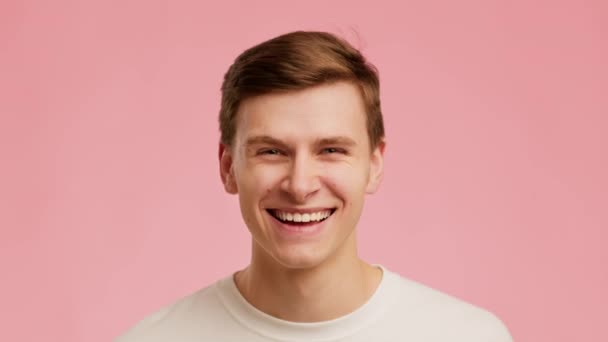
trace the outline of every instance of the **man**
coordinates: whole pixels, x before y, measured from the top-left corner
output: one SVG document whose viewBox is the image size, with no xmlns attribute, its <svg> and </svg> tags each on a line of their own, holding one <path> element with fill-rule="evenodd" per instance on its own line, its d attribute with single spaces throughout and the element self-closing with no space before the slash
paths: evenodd
<svg viewBox="0 0 608 342">
<path fill-rule="evenodd" d="M 221 140 L 219 148 L 220 175 L 226 191 L 239 196 L 241 214 L 252 236 L 252 253 L 250 265 L 146 318 L 117 341 L 124 342 L 177 341 L 418 341 L 509 342 L 511 338 L 505 326 L 491 313 L 402 277 L 379 265 L 370 265 L 359 258 L 357 253 L 356 228 L 363 206 L 365 195 L 375 192 L 381 182 L 383 171 L 384 131 L 379 98 L 379 83 L 376 71 L 357 50 L 341 39 L 324 32 L 294 32 L 274 38 L 249 49 L 237 58 L 226 74 L 223 84 L 220 117 Z"/>
</svg>

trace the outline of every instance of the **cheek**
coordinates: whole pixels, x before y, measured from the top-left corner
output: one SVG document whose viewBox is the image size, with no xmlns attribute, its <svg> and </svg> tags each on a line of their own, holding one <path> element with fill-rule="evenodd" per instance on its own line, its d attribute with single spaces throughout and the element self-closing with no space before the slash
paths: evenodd
<svg viewBox="0 0 608 342">
<path fill-rule="evenodd" d="M 324 182 L 331 190 L 342 197 L 347 201 L 355 201 L 362 193 L 364 195 L 367 184 L 367 173 L 363 172 L 362 168 L 351 165 L 345 165 L 337 165 L 334 167 L 329 167 L 325 169 L 324 176 Z"/>
<path fill-rule="evenodd" d="M 282 172 L 280 168 L 276 167 L 271 167 L 259 165 L 252 165 L 242 173 L 242 177 L 240 177 L 241 187 L 251 194 L 254 193 L 262 195 L 267 195 L 275 188 L 282 178 Z"/>
</svg>

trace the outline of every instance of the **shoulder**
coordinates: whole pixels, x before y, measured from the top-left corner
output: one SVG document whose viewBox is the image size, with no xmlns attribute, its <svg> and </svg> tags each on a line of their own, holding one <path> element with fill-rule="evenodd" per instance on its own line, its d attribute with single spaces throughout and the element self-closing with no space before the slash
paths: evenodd
<svg viewBox="0 0 608 342">
<path fill-rule="evenodd" d="M 481 341 L 512 342 L 512 338 L 505 324 L 494 314 L 487 310 L 421 283 L 403 277 L 393 272 L 395 297 L 396 299 L 392 308 L 392 317 L 397 317 L 401 320 L 405 319 L 418 329 L 421 334 L 430 334 L 436 337 L 447 338 L 451 340 Z"/>
<path fill-rule="evenodd" d="M 177 338 L 176 332 L 188 332 L 188 326 L 193 317 L 203 318 L 198 322 L 205 322 L 204 318 L 213 317 L 215 313 L 222 310 L 222 306 L 215 293 L 215 284 L 213 284 L 181 298 L 174 302 L 150 314 L 142 319 L 123 334 L 115 339 L 114 342 L 146 342 L 165 341 L 169 339 Z"/>
</svg>

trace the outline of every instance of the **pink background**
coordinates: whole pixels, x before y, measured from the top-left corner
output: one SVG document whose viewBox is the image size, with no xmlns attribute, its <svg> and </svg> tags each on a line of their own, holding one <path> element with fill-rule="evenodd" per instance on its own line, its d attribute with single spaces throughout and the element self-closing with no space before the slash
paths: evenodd
<svg viewBox="0 0 608 342">
<path fill-rule="evenodd" d="M 250 240 L 237 208 L 237 198 L 222 193 L 217 164 L 219 89 L 224 72 L 241 50 L 271 37 L 297 29 L 326 30 L 340 34 L 358 46 L 380 70 L 388 143 L 385 181 L 379 193 L 370 197 L 360 227 L 361 254 L 368 260 L 493 311 L 508 325 L 516 341 L 608 341 L 607 318 L 608 290 L 608 138 L 608 15 L 605 1 L 374 1 L 359 6 L 352 1 L 218 1 L 75 1 L 12 1 L 0 4 L 0 271 L 0 341 L 109 341 L 146 314 L 247 264 Z"/>
</svg>

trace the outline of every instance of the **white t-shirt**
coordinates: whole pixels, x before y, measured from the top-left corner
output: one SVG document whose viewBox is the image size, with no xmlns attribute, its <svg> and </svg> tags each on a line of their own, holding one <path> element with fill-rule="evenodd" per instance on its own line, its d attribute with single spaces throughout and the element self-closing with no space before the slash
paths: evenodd
<svg viewBox="0 0 608 342">
<path fill-rule="evenodd" d="M 313 323 L 299 323 L 282 320 L 261 312 L 245 300 L 238 290 L 231 275 L 174 303 L 145 318 L 114 342 L 189 342 L 218 341 L 251 342 L 274 341 L 306 342 L 325 341 L 380 342 L 385 341 L 440 342 L 512 342 L 512 338 L 504 324 L 492 313 L 389 271 L 381 265 L 376 265 L 383 270 L 382 281 L 370 299 L 363 305 L 351 313 L 333 320 Z"/>
</svg>

